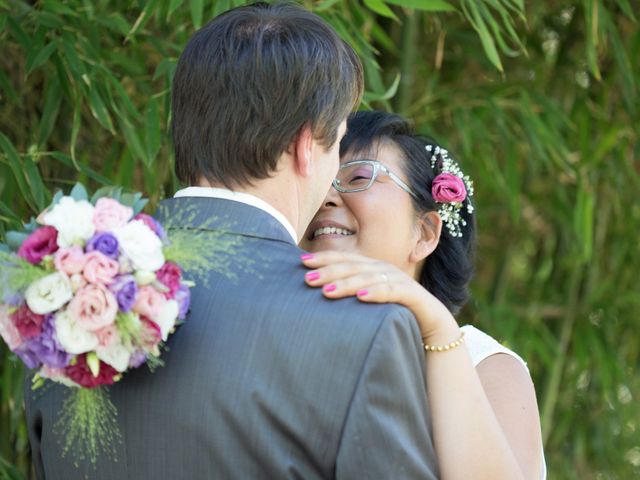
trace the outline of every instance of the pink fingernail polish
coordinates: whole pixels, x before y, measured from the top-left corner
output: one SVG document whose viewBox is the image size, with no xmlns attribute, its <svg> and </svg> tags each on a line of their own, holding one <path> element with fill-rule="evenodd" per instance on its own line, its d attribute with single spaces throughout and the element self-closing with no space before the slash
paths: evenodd
<svg viewBox="0 0 640 480">
<path fill-rule="evenodd" d="M 323 291 L 329 293 L 327 292 L 332 292 L 336 290 L 336 285 L 334 284 L 328 284 L 323 287 Z"/>
<path fill-rule="evenodd" d="M 320 275 L 318 272 L 314 271 L 313 271 L 305 274 L 305 278 L 306 277 L 308 281 L 314 281 L 319 279 Z"/>
<path fill-rule="evenodd" d="M 304 261 L 310 260 L 314 258 L 314 255 L 311 253 L 304 253 L 306 254 L 302 254 L 300 258 Z"/>
<path fill-rule="evenodd" d="M 360 297 L 368 295 L 368 290 L 364 289 L 357 291 L 357 296 Z"/>
</svg>

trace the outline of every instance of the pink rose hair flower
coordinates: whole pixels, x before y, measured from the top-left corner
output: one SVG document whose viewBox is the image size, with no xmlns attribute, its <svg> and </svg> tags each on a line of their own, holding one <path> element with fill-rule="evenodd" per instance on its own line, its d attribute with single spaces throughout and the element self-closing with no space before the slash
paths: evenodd
<svg viewBox="0 0 640 480">
<path fill-rule="evenodd" d="M 49 255 L 58 250 L 57 238 L 58 232 L 53 226 L 46 226 L 37 229 L 26 238 L 18 250 L 17 255 L 32 264 L 39 264 L 45 256 Z"/>
<path fill-rule="evenodd" d="M 105 197 L 102 197 L 96 203 L 93 218 L 93 222 L 97 232 L 112 231 L 123 226 L 130 220 L 133 215 L 133 209 L 130 207 L 124 206 L 114 199 Z"/>
<path fill-rule="evenodd" d="M 432 195 L 435 201 L 439 203 L 461 203 L 466 199 L 467 193 L 465 185 L 461 178 L 451 173 L 441 173 L 433 180 L 432 187 Z"/>
</svg>

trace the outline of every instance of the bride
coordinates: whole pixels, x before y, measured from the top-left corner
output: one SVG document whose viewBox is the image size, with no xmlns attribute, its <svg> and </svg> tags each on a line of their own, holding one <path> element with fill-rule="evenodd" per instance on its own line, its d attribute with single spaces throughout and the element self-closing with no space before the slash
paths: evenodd
<svg viewBox="0 0 640 480">
<path fill-rule="evenodd" d="M 346 135 L 340 145 L 341 165 L 333 185 L 307 231 L 300 246 L 310 253 L 303 256 L 303 264 L 310 269 L 305 278 L 308 285 L 322 288 L 323 295 L 332 299 L 355 295 L 362 302 L 394 302 L 404 305 L 414 313 L 425 345 L 426 373 L 435 445 L 442 479 L 545 479 L 546 475 L 535 390 L 525 363 L 519 356 L 473 326 L 459 326 L 454 316 L 468 298 L 468 285 L 473 272 L 474 231 L 472 183 L 446 151 L 432 141 L 413 134 L 407 122 L 398 116 L 382 112 L 358 112 L 349 118 Z"/>
</svg>

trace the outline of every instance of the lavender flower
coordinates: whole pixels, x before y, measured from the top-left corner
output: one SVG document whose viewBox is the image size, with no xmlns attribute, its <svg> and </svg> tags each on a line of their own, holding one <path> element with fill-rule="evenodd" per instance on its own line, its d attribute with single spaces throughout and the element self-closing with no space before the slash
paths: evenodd
<svg viewBox="0 0 640 480">
<path fill-rule="evenodd" d="M 137 368 L 143 364 L 147 359 L 147 355 L 141 350 L 135 350 L 131 355 L 129 361 L 129 368 Z"/>
<path fill-rule="evenodd" d="M 86 245 L 86 252 L 97 251 L 112 259 L 117 260 L 118 258 L 119 246 L 117 238 L 112 234 L 108 232 L 101 233 L 98 233 L 89 239 Z"/>
<path fill-rule="evenodd" d="M 116 277 L 109 286 L 109 288 L 116 297 L 119 308 L 122 312 L 129 312 L 135 303 L 138 292 L 138 289 L 134 277 L 131 275 L 121 275 Z"/>
<path fill-rule="evenodd" d="M 72 357 L 64 351 L 55 336 L 55 325 L 53 315 L 48 315 L 43 325 L 43 329 L 41 334 L 27 341 L 22 345 L 15 352 L 29 368 L 34 368 L 39 367 L 42 363 L 52 368 L 63 368 L 67 366 Z"/>
<path fill-rule="evenodd" d="M 190 304 L 191 296 L 190 290 L 188 286 L 184 284 L 180 284 L 180 286 L 175 295 L 175 300 L 177 301 L 179 309 L 178 314 L 178 319 L 183 320 L 186 316 L 188 312 Z"/>
</svg>

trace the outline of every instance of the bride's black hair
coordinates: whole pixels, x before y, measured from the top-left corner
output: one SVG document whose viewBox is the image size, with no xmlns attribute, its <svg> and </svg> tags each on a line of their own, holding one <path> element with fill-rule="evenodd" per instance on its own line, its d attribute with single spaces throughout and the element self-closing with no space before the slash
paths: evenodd
<svg viewBox="0 0 640 480">
<path fill-rule="evenodd" d="M 432 182 L 439 172 L 431 167 L 431 153 L 426 150 L 431 145 L 431 151 L 435 151 L 436 147 L 443 148 L 430 138 L 415 134 L 409 122 L 400 116 L 380 111 L 362 111 L 351 114 L 347 122 L 347 132 L 340 144 L 340 155 L 347 153 L 370 152 L 378 145 L 390 143 L 396 146 L 404 155 L 404 170 L 408 178 L 408 183 L 418 198 L 413 199 L 414 206 L 418 214 L 438 210 L 438 205 L 434 200 L 431 193 Z M 468 286 L 474 272 L 475 234 L 475 215 L 469 214 L 466 207 L 470 200 L 468 196 L 460 212 L 467 225 L 460 225 L 462 237 L 454 237 L 443 227 L 438 246 L 426 260 L 418 281 L 448 308 L 455 315 L 469 298 Z"/>
</svg>

